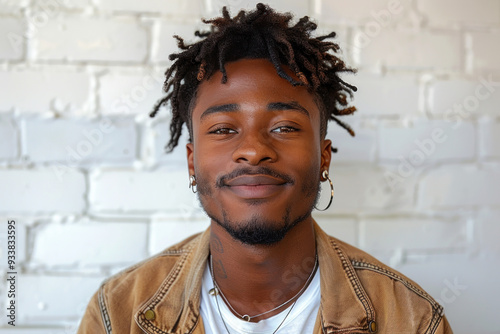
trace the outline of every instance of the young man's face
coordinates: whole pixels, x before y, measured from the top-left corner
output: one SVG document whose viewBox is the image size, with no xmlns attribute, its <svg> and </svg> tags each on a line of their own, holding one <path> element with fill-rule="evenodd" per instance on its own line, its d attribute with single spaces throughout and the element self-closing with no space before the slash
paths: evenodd
<svg viewBox="0 0 500 334">
<path fill-rule="evenodd" d="M 279 76 L 271 63 L 264 59 L 244 59 L 226 64 L 228 79 L 226 84 L 221 83 L 222 74 L 218 72 L 200 84 L 192 116 L 193 143 L 187 145 L 188 162 L 190 174 L 196 176 L 197 186 L 200 201 L 210 218 L 223 227 L 234 237 L 247 244 L 271 244 L 281 240 L 289 229 L 310 216 L 318 193 L 321 171 L 329 167 L 331 152 L 331 142 L 320 138 L 320 112 L 313 95 L 303 86 L 295 87 Z"/>
</svg>

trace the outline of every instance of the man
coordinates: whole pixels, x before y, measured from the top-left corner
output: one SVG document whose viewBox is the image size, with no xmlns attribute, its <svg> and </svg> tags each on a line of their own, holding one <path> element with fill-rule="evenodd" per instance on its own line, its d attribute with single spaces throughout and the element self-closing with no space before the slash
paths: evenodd
<svg viewBox="0 0 500 334">
<path fill-rule="evenodd" d="M 172 110 L 170 150 L 177 145 L 183 125 L 187 125 L 190 136 L 187 152 L 190 184 L 211 220 L 210 228 L 107 280 L 92 298 L 78 333 L 396 333 L 452 333 L 441 307 L 415 283 L 363 252 L 324 233 L 310 216 L 319 196 L 320 182 L 328 182 L 333 197 L 333 185 L 328 174 L 332 150 L 331 141 L 325 138 L 328 119 L 334 120 L 353 134 L 352 130 L 336 117 L 354 112 L 354 107 L 348 107 L 347 97 L 356 88 L 344 82 L 338 73 L 351 71 L 335 54 L 339 46 L 325 40 L 335 34 L 314 38 L 310 36 L 317 26 L 306 17 L 291 25 L 291 15 L 277 13 L 261 3 L 253 12 L 241 12 L 232 19 L 224 7 L 222 17 L 206 21 L 214 27 L 210 33 L 197 33 L 203 40 L 188 46 L 177 36 L 182 52 L 170 56 L 175 62 L 166 74 L 165 90 L 168 94 L 155 108 L 152 117 L 168 101 Z"/>
</svg>

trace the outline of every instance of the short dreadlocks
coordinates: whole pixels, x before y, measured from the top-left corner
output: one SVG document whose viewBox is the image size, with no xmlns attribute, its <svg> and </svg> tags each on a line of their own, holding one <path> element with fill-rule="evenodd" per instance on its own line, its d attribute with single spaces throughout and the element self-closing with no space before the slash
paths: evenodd
<svg viewBox="0 0 500 334">
<path fill-rule="evenodd" d="M 313 38 L 311 34 L 318 26 L 306 16 L 292 26 L 288 25 L 293 17 L 290 13 L 279 13 L 260 2 L 253 11 L 241 11 L 232 19 L 226 7 L 221 10 L 224 16 L 202 21 L 207 24 L 211 24 L 211 30 L 207 32 L 196 31 L 194 35 L 203 39 L 191 45 L 186 45 L 181 37 L 174 35 L 182 52 L 171 54 L 168 59 L 176 61 L 165 73 L 166 77 L 163 88 L 167 95 L 158 101 L 150 115 L 154 117 L 162 106 L 170 102 L 172 109 L 172 117 L 170 125 L 171 136 L 166 148 L 170 152 L 176 147 L 182 132 L 182 125 L 186 123 L 190 136 L 190 142 L 192 137 L 191 115 L 199 83 L 217 71 L 222 72 L 222 83 L 227 83 L 226 63 L 245 58 L 262 58 L 269 59 L 276 69 L 278 75 L 294 86 L 299 85 L 306 86 L 316 97 L 321 113 L 321 126 L 320 131 L 323 138 L 326 134 L 327 120 L 333 120 L 354 136 L 354 130 L 336 117 L 354 113 L 356 108 L 348 105 L 347 98 L 358 88 L 343 81 L 338 74 L 342 72 L 356 72 L 335 55 L 339 52 L 339 45 L 324 40 L 335 37 L 335 33 Z M 287 64 L 300 81 L 294 79 L 284 71 L 283 64 Z"/>
</svg>

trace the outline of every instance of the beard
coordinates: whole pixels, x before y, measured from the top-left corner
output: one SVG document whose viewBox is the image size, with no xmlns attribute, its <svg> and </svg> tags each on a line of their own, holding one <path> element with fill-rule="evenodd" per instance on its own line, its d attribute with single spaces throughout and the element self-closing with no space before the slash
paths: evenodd
<svg viewBox="0 0 500 334">
<path fill-rule="evenodd" d="M 310 217 L 311 213 L 319 198 L 321 187 L 320 188 L 319 168 L 312 167 L 310 172 L 306 175 L 318 175 L 318 177 L 311 179 L 306 179 L 300 190 L 304 197 L 303 201 L 309 202 L 302 212 L 292 214 L 292 204 L 288 205 L 279 221 L 272 221 L 259 214 L 255 214 L 242 221 L 232 221 L 223 207 L 219 215 L 211 211 L 206 204 L 206 199 L 212 196 L 213 190 L 208 181 L 199 173 L 197 180 L 198 198 L 204 210 L 211 219 L 220 226 L 236 240 L 248 245 L 261 245 L 270 246 L 279 242 L 296 226 L 301 222 Z M 253 168 L 251 173 L 248 169 L 238 169 L 227 175 L 222 176 L 218 178 L 215 188 L 220 188 L 224 180 L 240 175 L 254 173 L 278 176 L 285 180 L 295 183 L 290 177 L 276 172 L 266 167 L 260 167 L 256 170 Z M 249 201 L 249 205 L 258 205 L 264 200 L 256 200 L 254 201 Z"/>
</svg>

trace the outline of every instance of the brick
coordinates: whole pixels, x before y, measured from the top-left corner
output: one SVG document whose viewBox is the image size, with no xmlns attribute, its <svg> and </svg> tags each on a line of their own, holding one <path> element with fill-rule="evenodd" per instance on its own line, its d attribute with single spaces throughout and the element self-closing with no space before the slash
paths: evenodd
<svg viewBox="0 0 500 334">
<path fill-rule="evenodd" d="M 498 144 L 500 141 L 500 123 L 491 121 L 483 121 L 480 125 L 480 131 L 479 129 L 480 139 L 480 146 L 479 148 L 480 156 L 484 158 L 500 158 L 500 147 Z"/>
<path fill-rule="evenodd" d="M 175 219 L 156 218 L 152 220 L 149 237 L 150 242 L 149 247 L 149 253 L 152 255 L 160 252 L 170 246 L 181 241 L 190 236 L 196 233 L 202 232 L 208 228 L 211 220 L 206 217 L 193 219 L 184 217 Z"/>
<path fill-rule="evenodd" d="M 179 144 L 172 152 L 168 153 L 166 151 L 166 146 L 170 138 L 169 120 L 168 122 L 160 122 L 146 129 L 146 139 L 144 143 L 144 147 L 142 149 L 144 158 L 152 164 L 159 164 L 171 166 L 178 166 L 184 169 L 187 164 L 186 145 L 188 142 L 188 132 L 186 127 L 183 128 L 183 133 L 179 140 Z"/>
<path fill-rule="evenodd" d="M 38 27 L 44 25 L 48 20 L 53 19 L 58 16 L 62 14 L 66 14 L 70 12 L 81 12 L 82 10 L 89 9 L 92 5 L 92 0 L 39 0 L 31 4 L 30 13 L 30 19 L 31 23 Z"/>
<path fill-rule="evenodd" d="M 351 218 L 343 218 L 321 214 L 320 212 L 313 211 L 313 216 L 315 220 L 322 229 L 329 235 L 355 246 L 358 244 L 358 239 L 357 235 L 358 225 L 356 220 Z"/>
<path fill-rule="evenodd" d="M 0 213 L 6 213 L 18 215 L 29 215 L 46 213 L 69 214 L 77 214 L 82 212 L 85 208 L 85 195 L 86 189 L 85 178 L 83 174 L 73 170 L 69 170 L 65 175 L 63 180 L 60 180 L 55 172 L 51 169 L 30 170 L 0 170 L 0 183 L 5 191 L 0 192 Z"/>
<path fill-rule="evenodd" d="M 152 61 L 160 63 L 170 63 L 169 55 L 180 51 L 177 45 L 177 40 L 172 36 L 177 35 L 184 39 L 185 43 L 188 45 L 200 40 L 194 34 L 196 30 L 204 31 L 208 29 L 208 25 L 202 24 L 196 24 L 181 22 L 161 22 L 155 27 L 155 31 L 158 36 L 153 48 L 152 55 Z"/>
<path fill-rule="evenodd" d="M 457 80 L 438 81 L 432 84 L 429 90 L 430 94 L 430 110 L 431 114 L 437 117 L 442 117 L 457 124 L 461 120 L 465 121 L 469 118 L 479 117 L 482 115 L 496 116 L 500 115 L 500 76 L 494 76 L 490 74 L 478 77 L 475 81 Z"/>
<path fill-rule="evenodd" d="M 419 182 L 418 203 L 418 209 L 457 209 L 466 207 L 487 206 L 494 206 L 500 204 L 500 170 L 498 165 L 491 164 L 479 167 L 472 165 L 448 165 L 436 168 L 428 172 Z"/>
<path fill-rule="evenodd" d="M 17 314 L 19 323 L 28 326 L 56 324 L 62 325 L 71 321 L 75 321 L 81 318 L 92 295 L 98 288 L 104 277 L 100 276 L 96 277 L 60 276 L 45 275 L 23 274 L 20 278 L 21 287 L 18 292 L 18 305 L 23 305 L 19 309 Z"/>
<path fill-rule="evenodd" d="M 391 160 L 417 167 L 425 165 L 435 161 L 455 159 L 473 159 L 475 155 L 475 130 L 474 125 L 468 122 L 455 127 L 453 123 L 445 121 L 435 121 L 418 120 L 405 125 L 395 122 L 386 122 L 381 125 L 379 133 L 379 158 L 385 160 Z"/>
<path fill-rule="evenodd" d="M 388 169 L 362 167 L 354 165 L 333 165 L 330 169 L 330 175 L 334 185 L 335 192 L 331 208 L 326 212 L 335 213 L 340 213 L 355 214 L 361 211 L 372 212 L 376 212 L 380 211 L 387 212 L 398 212 L 407 210 L 413 206 L 413 194 L 415 187 L 415 174 L 405 175 L 407 177 L 394 177 L 395 173 L 394 168 L 386 168 Z M 321 196 L 326 197 L 329 193 L 329 186 L 323 182 L 322 187 Z M 323 199 L 319 200 L 324 203 Z"/>
<path fill-rule="evenodd" d="M 18 131 L 16 125 L 11 117 L 6 117 L 0 116 L 0 160 L 6 160 L 13 159 L 17 157 L 19 153 L 18 136 Z"/>
<path fill-rule="evenodd" d="M 0 2 L 0 13 L 6 14 L 17 15 L 21 14 L 21 10 L 27 7 L 27 6 L 29 2 L 28 0 L 3 0 L 1 1 Z"/>
<path fill-rule="evenodd" d="M 207 6 L 207 10 L 214 16 L 220 16 L 221 12 L 223 6 L 227 6 L 232 16 L 236 15 L 238 11 L 242 9 L 249 10 L 255 9 L 257 2 L 253 1 L 239 0 L 206 0 Z M 274 9 L 281 12 L 291 12 L 297 19 L 306 15 L 310 15 L 309 6 L 309 1 L 297 1 L 275 0 L 269 0 L 264 3 L 267 4 Z"/>
<path fill-rule="evenodd" d="M 118 119 L 106 118 L 93 120 L 79 119 L 53 119 L 27 118 L 22 121 L 21 126 L 23 134 L 23 150 L 27 160 L 35 162 L 57 162 L 62 174 L 66 170 L 82 165 L 89 165 L 101 163 L 131 164 L 135 160 L 137 135 L 134 120 L 130 118 L 122 118 Z"/>
<path fill-rule="evenodd" d="M 144 0 L 140 2 L 132 0 L 100 0 L 100 9 L 108 11 L 129 12 L 154 13 L 168 14 L 186 16 L 192 16 L 199 17 L 204 10 L 204 5 L 203 0 L 190 0 L 179 2 L 174 2 L 170 1 L 166 2 L 161 0 Z"/>
<path fill-rule="evenodd" d="M 416 70 L 427 69 L 456 70 L 460 69 L 461 63 L 461 41 L 458 33 L 436 32 L 418 32 L 418 33 L 399 31 L 380 30 L 378 34 L 372 33 L 372 37 L 364 32 L 357 30 L 355 37 L 355 44 L 359 49 L 358 65 L 371 67 L 380 66 L 397 69 Z"/>
<path fill-rule="evenodd" d="M 25 24 L 22 20 L 13 18 L 5 18 L 5 17 L 0 20 L 0 60 L 19 60 L 24 57 L 26 40 L 25 37 L 25 31 L 26 29 Z"/>
<path fill-rule="evenodd" d="M 404 12 L 410 8 L 410 2 L 406 0 L 397 1 L 375 0 L 352 0 L 348 2 L 344 1 L 318 1 L 315 9 L 316 15 L 320 16 L 322 21 L 339 23 L 353 23 L 361 21 L 364 22 L 368 21 L 386 25 L 401 20 Z"/>
<path fill-rule="evenodd" d="M 473 56 L 472 65 L 475 70 L 481 70 L 485 71 L 492 70 L 500 70 L 500 65 L 498 59 L 495 55 L 500 52 L 500 33 L 496 32 L 488 33 L 477 32 L 475 33 L 471 33 L 472 45 L 472 52 Z"/>
<path fill-rule="evenodd" d="M 163 70 L 152 70 L 151 72 L 139 74 L 108 73 L 99 79 L 99 107 L 103 115 L 117 114 L 121 115 L 132 114 L 142 114 L 147 115 L 156 103 L 163 95 L 162 89 L 164 78 Z"/>
<path fill-rule="evenodd" d="M 418 112 L 419 98 L 419 88 L 418 83 L 413 76 L 384 76 L 369 74 L 365 72 L 361 72 L 349 79 L 343 78 L 348 82 L 358 87 L 358 91 L 354 93 L 353 105 L 358 109 L 357 113 L 364 115 L 384 116 L 389 115 L 395 115 L 400 116 L 413 115 Z M 389 98 L 381 98 L 383 97 L 391 97 Z"/>
<path fill-rule="evenodd" d="M 148 52 L 148 32 L 146 28 L 140 25 L 135 18 L 115 18 L 111 20 L 107 19 L 75 17 L 70 17 L 52 19 L 35 31 L 35 38 L 37 42 L 35 53 L 37 58 L 43 60 L 91 61 L 100 62 L 110 61 L 123 62 L 141 62 L 145 60 Z"/>
<path fill-rule="evenodd" d="M 447 27 L 454 24 L 479 25 L 494 25 L 500 23 L 500 3 L 496 0 L 483 0 L 472 2 L 468 1 L 444 0 L 421 0 L 417 1 L 418 12 L 425 16 L 428 22 L 433 26 L 443 26 Z"/>
<path fill-rule="evenodd" d="M 91 175 L 91 181 L 90 204 L 93 212 L 134 213 L 169 212 L 183 213 L 186 207 L 192 207 L 196 197 L 188 187 L 188 174 L 187 167 L 183 170 L 175 169 L 175 170 L 163 168 L 153 172 L 142 171 L 120 170 L 105 169 L 97 171 Z"/>
<path fill-rule="evenodd" d="M 453 219 L 433 218 L 401 217 L 403 218 L 385 218 L 367 219 L 362 219 L 360 223 L 360 234 L 361 245 L 364 250 L 373 251 L 401 249 L 405 251 L 430 251 L 447 250 L 460 248 L 464 249 L 467 245 L 468 236 L 467 233 L 467 221 L 461 217 Z"/>
<path fill-rule="evenodd" d="M 483 210 L 478 214 L 476 227 L 477 229 L 477 246 L 483 258 L 489 259 L 500 258 L 500 245 L 498 241 L 498 237 L 500 234 L 500 210 Z"/>
<path fill-rule="evenodd" d="M 495 320 L 495 306 L 500 295 L 499 289 L 494 289 L 499 272 L 497 268 L 492 268 L 492 263 L 498 263 L 500 257 L 488 259 L 462 254 L 444 254 L 427 257 L 425 262 L 407 263 L 397 269 L 417 282 L 445 308 L 445 312 L 449 322 L 455 331 L 459 330 L 460 333 L 494 333 L 497 329 L 497 324 Z M 481 307 L 470 308 L 466 311 L 468 305 L 481 305 Z M 469 319 L 474 319 L 473 323 Z"/>
<path fill-rule="evenodd" d="M 4 110 L 15 109 L 24 112 L 44 113 L 51 110 L 63 113 L 78 114 L 85 114 L 90 112 L 92 108 L 91 101 L 91 86 L 89 74 L 78 72 L 66 72 L 58 70 L 44 71 L 38 71 L 24 70 L 22 71 L 0 71 L 0 91 L 4 92 L 0 104 L 0 110 Z"/>
<path fill-rule="evenodd" d="M 351 126 L 357 135 L 353 138 L 347 131 L 336 124 L 330 121 L 327 138 L 332 140 L 332 146 L 337 148 L 338 152 L 332 155 L 332 164 L 341 163 L 366 162 L 374 161 L 377 148 L 377 130 L 374 124 L 368 121 L 350 120 L 354 117 L 346 116 L 341 119 Z"/>
<path fill-rule="evenodd" d="M 137 222 L 115 221 L 111 222 L 88 220 L 84 220 L 74 223 L 49 223 L 39 227 L 35 230 L 34 243 L 31 259 L 32 265 L 41 265 L 49 267 L 70 266 L 86 267 L 91 266 L 107 266 L 119 264 L 132 264 L 138 262 L 147 256 L 147 223 Z M 91 240 L 91 247 L 87 246 Z M 59 252 L 62 248 L 65 252 Z"/>
</svg>

